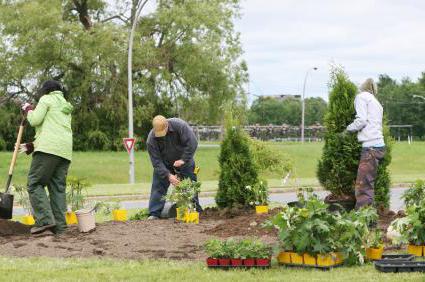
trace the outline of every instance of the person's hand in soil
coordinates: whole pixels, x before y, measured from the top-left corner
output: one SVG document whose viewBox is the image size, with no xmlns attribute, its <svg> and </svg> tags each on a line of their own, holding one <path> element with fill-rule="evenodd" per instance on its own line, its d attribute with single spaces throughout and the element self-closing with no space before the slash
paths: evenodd
<svg viewBox="0 0 425 282">
<path fill-rule="evenodd" d="M 185 164 L 186 163 L 182 160 L 178 160 L 174 162 L 174 167 L 179 168 Z"/>
<path fill-rule="evenodd" d="M 176 175 L 170 174 L 168 178 L 169 178 L 169 181 L 172 185 L 177 186 L 180 182 L 179 178 Z"/>
</svg>

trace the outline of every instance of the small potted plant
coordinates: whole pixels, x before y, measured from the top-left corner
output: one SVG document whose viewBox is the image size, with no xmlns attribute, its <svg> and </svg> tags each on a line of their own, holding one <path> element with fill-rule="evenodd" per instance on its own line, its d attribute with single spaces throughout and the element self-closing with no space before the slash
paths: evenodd
<svg viewBox="0 0 425 282">
<path fill-rule="evenodd" d="M 272 251 L 271 247 L 264 243 L 260 241 L 256 241 L 255 243 L 254 241 L 254 248 L 256 253 L 255 258 L 256 256 L 256 265 L 259 266 L 265 267 L 266 266 L 270 266 Z"/>
<path fill-rule="evenodd" d="M 382 236 L 382 232 L 379 230 L 375 230 L 370 232 L 367 238 L 366 245 L 366 257 L 370 260 L 378 260 L 382 258 L 382 255 L 384 250 Z"/>
<path fill-rule="evenodd" d="M 253 240 L 249 239 L 244 239 L 240 241 L 240 255 L 242 259 L 242 265 L 250 267 L 255 266 L 255 252 Z"/>
<path fill-rule="evenodd" d="M 22 223 L 26 225 L 34 225 L 35 221 L 33 215 L 32 207 L 30 202 L 29 197 L 27 190 L 25 186 L 17 185 L 12 187 L 18 196 L 17 203 L 22 206 L 22 207 L 26 213 L 22 218 Z"/>
<path fill-rule="evenodd" d="M 250 202 L 251 205 L 255 205 L 255 209 L 257 214 L 261 214 L 268 213 L 268 193 L 267 182 L 262 180 L 258 183 L 252 186 L 246 186 L 246 189 L 252 192 L 253 198 Z"/>
<path fill-rule="evenodd" d="M 230 261 L 231 266 L 241 266 L 242 264 L 242 260 L 240 251 L 241 249 L 241 245 L 240 241 L 236 241 L 235 239 L 231 238 L 226 241 L 226 243 L 228 254 L 231 259 L 231 263 Z"/>
<path fill-rule="evenodd" d="M 408 244 L 407 250 L 409 254 L 412 254 L 416 256 L 424 256 L 425 242 L 425 199 L 422 199 L 418 205 L 414 204 L 408 207 L 406 211 L 406 217 L 402 218 L 396 219 L 391 225 L 395 231 L 399 232 L 401 236 L 397 240 L 395 243 L 404 243 Z"/>
<path fill-rule="evenodd" d="M 82 209 L 85 206 L 87 197 L 87 189 L 91 185 L 83 179 L 78 178 L 74 177 L 68 177 L 67 182 L 67 187 L 68 193 L 67 191 L 66 197 L 68 206 L 68 210 L 65 215 L 66 219 L 66 223 L 69 225 L 76 224 L 78 223 L 77 218 L 75 211 Z"/>
<path fill-rule="evenodd" d="M 209 240 L 205 243 L 204 248 L 208 256 L 207 261 L 206 259 L 207 265 L 208 266 L 218 266 L 219 264 L 219 259 L 223 257 L 224 256 L 223 249 L 223 242 L 220 240 L 216 239 L 213 239 Z"/>
<path fill-rule="evenodd" d="M 167 200 L 176 203 L 177 209 L 177 220 L 181 220 L 187 223 L 199 223 L 199 213 L 195 209 L 195 205 L 193 200 L 196 195 L 200 192 L 201 183 L 193 181 L 190 179 L 184 179 L 176 186 L 172 190 L 165 198 Z"/>
</svg>

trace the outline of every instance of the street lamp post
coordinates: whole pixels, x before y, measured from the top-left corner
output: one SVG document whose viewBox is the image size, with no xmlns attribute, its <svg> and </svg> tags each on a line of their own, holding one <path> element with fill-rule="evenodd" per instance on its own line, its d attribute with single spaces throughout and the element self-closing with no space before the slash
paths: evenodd
<svg viewBox="0 0 425 282">
<path fill-rule="evenodd" d="M 305 119 L 305 93 L 307 78 L 310 72 L 310 71 L 314 70 L 314 71 L 318 69 L 317 67 L 312 67 L 314 68 L 310 68 L 306 73 L 303 86 L 302 101 L 302 114 L 301 131 L 301 142 L 304 143 L 304 137 Z"/>
<path fill-rule="evenodd" d="M 134 34 L 137 24 L 140 15 L 142 10 L 147 2 L 147 0 L 145 0 L 139 7 L 136 12 L 133 21 L 130 31 L 129 37 L 128 48 L 128 132 L 129 138 L 134 138 L 133 113 L 133 96 L 132 73 L 132 58 L 133 48 Z M 134 185 L 135 181 L 135 165 L 134 148 L 134 144 L 130 150 L 129 157 L 129 183 Z"/>
</svg>

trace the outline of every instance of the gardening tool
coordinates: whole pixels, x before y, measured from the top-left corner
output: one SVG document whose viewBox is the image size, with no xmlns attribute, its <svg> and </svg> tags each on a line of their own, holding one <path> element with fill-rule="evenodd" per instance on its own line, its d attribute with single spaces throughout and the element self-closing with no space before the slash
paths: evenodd
<svg viewBox="0 0 425 282">
<path fill-rule="evenodd" d="M 5 219 L 11 219 L 13 211 L 13 202 L 14 196 L 11 194 L 9 194 L 13 173 L 14 167 L 16 162 L 19 149 L 24 129 L 25 125 L 25 116 L 23 116 L 20 124 L 17 138 L 9 170 L 8 180 L 7 181 L 5 193 L 0 193 L 0 218 Z"/>
</svg>

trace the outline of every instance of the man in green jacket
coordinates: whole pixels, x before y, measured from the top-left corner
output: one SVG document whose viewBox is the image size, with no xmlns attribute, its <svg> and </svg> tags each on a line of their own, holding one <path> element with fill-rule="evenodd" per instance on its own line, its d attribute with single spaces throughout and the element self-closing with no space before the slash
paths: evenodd
<svg viewBox="0 0 425 282">
<path fill-rule="evenodd" d="M 64 97 L 62 85 L 56 81 L 51 80 L 45 82 L 40 91 L 41 97 L 35 109 L 31 105 L 27 103 L 23 105 L 22 109 L 26 113 L 29 124 L 35 128 L 36 133 L 34 143 L 21 144 L 21 152 L 25 152 L 29 154 L 33 153 L 31 166 L 28 177 L 28 191 L 30 200 L 34 213 L 36 224 L 31 230 L 31 234 L 37 234 L 49 230 L 57 234 L 62 233 L 66 227 L 65 215 L 66 209 L 66 179 L 69 166 L 72 159 L 72 142 L 71 115 L 73 107 Z M 49 198 L 45 189 L 46 185 L 49 191 Z"/>
</svg>

